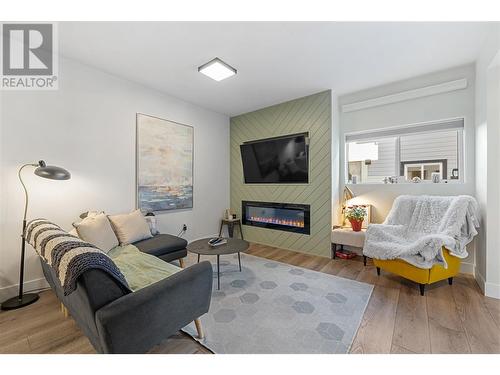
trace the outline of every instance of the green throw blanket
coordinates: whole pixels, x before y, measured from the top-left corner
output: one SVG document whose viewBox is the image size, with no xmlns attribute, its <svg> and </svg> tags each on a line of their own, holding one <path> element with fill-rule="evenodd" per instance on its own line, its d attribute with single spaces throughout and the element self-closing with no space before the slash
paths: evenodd
<svg viewBox="0 0 500 375">
<path fill-rule="evenodd" d="M 124 276 L 131 290 L 136 291 L 170 276 L 177 272 L 181 271 L 182 269 L 151 255 L 142 252 L 136 247 L 132 245 L 118 246 L 110 250 L 108 254 Z"/>
</svg>

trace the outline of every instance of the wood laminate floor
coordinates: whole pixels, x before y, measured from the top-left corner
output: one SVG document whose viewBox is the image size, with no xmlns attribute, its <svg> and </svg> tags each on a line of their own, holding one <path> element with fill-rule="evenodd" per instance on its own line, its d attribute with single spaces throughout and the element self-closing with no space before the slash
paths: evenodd
<svg viewBox="0 0 500 375">
<path fill-rule="evenodd" d="M 252 243 L 248 253 L 254 255 L 342 277 L 373 284 L 374 290 L 351 348 L 352 353 L 500 353 L 500 300 L 485 297 L 472 277 L 464 275 L 455 278 L 453 286 L 449 286 L 446 281 L 429 286 L 424 297 L 420 296 L 417 285 L 385 272 L 378 278 L 371 261 L 365 268 L 360 260 L 335 260 Z M 93 348 L 71 318 L 64 319 L 57 299 L 51 291 L 44 291 L 37 303 L 19 310 L 0 312 L 0 353 L 95 353 Z M 151 353 L 193 354 L 210 352 L 185 333 L 179 332 L 151 350 Z M 190 264 L 196 261 L 195 257 L 190 255 L 186 263 Z"/>
</svg>

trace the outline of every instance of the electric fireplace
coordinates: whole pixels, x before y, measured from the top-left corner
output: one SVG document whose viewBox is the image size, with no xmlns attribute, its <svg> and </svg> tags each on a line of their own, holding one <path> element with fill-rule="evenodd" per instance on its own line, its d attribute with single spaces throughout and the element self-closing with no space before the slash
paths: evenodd
<svg viewBox="0 0 500 375">
<path fill-rule="evenodd" d="M 258 202 L 252 201 L 242 201 L 242 224 L 247 225 L 293 232 L 310 235 L 310 205 L 286 203 Z"/>
</svg>

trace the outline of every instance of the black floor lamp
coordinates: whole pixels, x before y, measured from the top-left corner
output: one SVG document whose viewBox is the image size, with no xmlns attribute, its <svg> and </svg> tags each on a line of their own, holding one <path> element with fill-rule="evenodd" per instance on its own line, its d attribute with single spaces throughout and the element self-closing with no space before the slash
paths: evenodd
<svg viewBox="0 0 500 375">
<path fill-rule="evenodd" d="M 9 299 L 1 304 L 1 310 L 10 310 L 20 308 L 26 306 L 35 302 L 39 299 L 39 295 L 36 293 L 31 293 L 23 294 L 24 272 L 25 246 L 26 240 L 25 242 L 26 221 L 28 206 L 28 191 L 23 181 L 21 172 L 26 167 L 36 167 L 34 173 L 38 176 L 49 179 L 56 180 L 66 180 L 70 179 L 71 175 L 68 171 L 62 168 L 54 166 L 47 166 L 45 162 L 42 160 L 35 164 L 24 164 L 19 168 L 18 175 L 20 181 L 24 189 L 25 195 L 25 205 L 22 229 L 22 233 L 20 271 L 19 291 L 18 296 Z"/>
</svg>

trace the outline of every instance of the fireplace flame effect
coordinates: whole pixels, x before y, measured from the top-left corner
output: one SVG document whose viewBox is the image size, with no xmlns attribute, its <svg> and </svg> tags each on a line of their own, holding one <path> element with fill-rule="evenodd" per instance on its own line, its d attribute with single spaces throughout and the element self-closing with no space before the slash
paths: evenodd
<svg viewBox="0 0 500 375">
<path fill-rule="evenodd" d="M 304 228 L 304 223 L 303 221 L 274 218 L 266 217 L 251 216 L 250 219 L 252 221 L 266 223 L 276 224 L 295 227 L 302 228 Z"/>
</svg>

